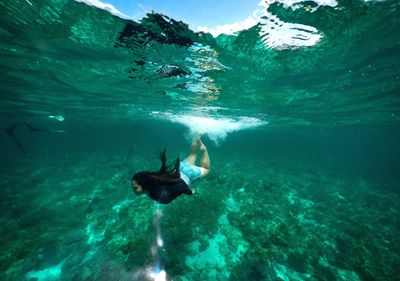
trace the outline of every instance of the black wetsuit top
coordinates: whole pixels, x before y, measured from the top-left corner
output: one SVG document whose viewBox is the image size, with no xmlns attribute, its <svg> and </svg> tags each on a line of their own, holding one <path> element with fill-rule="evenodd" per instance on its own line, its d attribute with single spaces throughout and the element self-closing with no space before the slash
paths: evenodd
<svg viewBox="0 0 400 281">
<path fill-rule="evenodd" d="M 190 190 L 188 186 L 181 178 L 179 181 L 175 183 L 171 183 L 160 185 L 148 192 L 147 195 L 154 200 L 162 204 L 168 204 L 182 194 L 192 195 L 193 193 L 191 189 Z"/>
</svg>

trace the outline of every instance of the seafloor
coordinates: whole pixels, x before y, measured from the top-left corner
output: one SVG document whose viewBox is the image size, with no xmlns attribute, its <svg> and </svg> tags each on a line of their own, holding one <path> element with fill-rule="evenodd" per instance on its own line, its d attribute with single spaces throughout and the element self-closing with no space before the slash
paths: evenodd
<svg viewBox="0 0 400 281">
<path fill-rule="evenodd" d="M 398 194 L 383 191 L 381 183 L 367 181 L 357 176 L 298 165 L 281 166 L 271 163 L 226 158 L 214 161 L 212 174 L 194 186 L 197 192 L 194 196 L 181 196 L 171 204 L 161 207 L 164 214 L 161 220 L 164 243 L 160 256 L 169 280 L 179 281 L 236 280 L 398 280 L 400 265 L 400 199 Z M 1 169 L 1 219 L 0 280 L 11 280 L 142 280 L 140 274 L 155 263 L 151 250 L 157 235 L 153 220 L 158 205 L 146 197 L 135 197 L 130 189 L 131 164 L 149 166 L 155 163 L 138 155 L 128 161 L 123 157 L 109 157 L 99 154 L 83 157 L 70 154 L 58 160 L 28 158 L 18 165 Z"/>
</svg>

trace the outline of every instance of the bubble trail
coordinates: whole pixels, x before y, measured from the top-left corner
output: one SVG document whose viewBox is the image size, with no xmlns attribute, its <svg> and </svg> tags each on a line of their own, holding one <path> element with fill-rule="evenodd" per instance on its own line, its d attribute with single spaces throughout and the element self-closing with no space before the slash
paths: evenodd
<svg viewBox="0 0 400 281">
<path fill-rule="evenodd" d="M 158 205 L 156 213 L 154 217 L 154 223 L 156 230 L 156 241 L 154 245 L 152 246 L 151 251 L 153 256 L 155 260 L 155 263 L 154 267 L 150 268 L 148 273 L 148 277 L 155 281 L 168 281 L 167 277 L 166 272 L 162 263 L 159 252 L 163 249 L 164 243 L 162 236 L 161 226 L 160 224 L 161 218 L 163 215 L 160 205 Z"/>
</svg>

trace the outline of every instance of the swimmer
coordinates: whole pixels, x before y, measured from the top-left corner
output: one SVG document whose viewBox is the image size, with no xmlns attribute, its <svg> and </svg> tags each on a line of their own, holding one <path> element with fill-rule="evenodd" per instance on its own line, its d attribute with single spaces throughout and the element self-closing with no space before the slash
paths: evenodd
<svg viewBox="0 0 400 281">
<path fill-rule="evenodd" d="M 17 137 L 15 131 L 18 127 L 23 126 L 27 128 L 29 132 L 34 133 L 40 132 L 59 133 L 63 133 L 67 131 L 63 130 L 56 130 L 44 129 L 36 127 L 26 122 L 15 122 L 5 129 L 4 130 L 11 138 L 12 140 L 19 149 L 24 153 L 26 153 L 25 149 L 18 138 Z"/>
<path fill-rule="evenodd" d="M 167 167 L 166 162 L 166 150 L 164 149 L 160 155 L 160 159 L 162 163 L 160 170 L 157 172 L 149 172 L 145 171 L 139 172 L 133 175 L 131 184 L 133 190 L 136 195 L 141 195 L 146 194 L 152 199 L 162 204 L 168 204 L 182 194 L 192 195 L 195 191 L 194 189 L 190 189 L 189 186 L 195 181 L 208 175 L 210 171 L 210 158 L 206 147 L 199 138 L 194 140 L 191 146 L 191 152 L 184 161 L 180 161 L 178 156 L 174 164 Z M 197 153 L 200 149 L 201 154 L 200 165 L 196 167 Z"/>
</svg>

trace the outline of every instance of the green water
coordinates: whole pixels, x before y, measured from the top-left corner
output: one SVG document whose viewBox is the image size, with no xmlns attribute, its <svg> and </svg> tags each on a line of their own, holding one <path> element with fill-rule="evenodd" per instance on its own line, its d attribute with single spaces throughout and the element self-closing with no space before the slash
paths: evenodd
<svg viewBox="0 0 400 281">
<path fill-rule="evenodd" d="M 192 31 L 183 23 L 158 14 L 150 14 L 139 22 L 124 20 L 98 9 L 72 1 L 30 1 L 0 1 L 0 52 L 1 82 L 0 125 L 3 130 L 18 122 L 28 122 L 35 127 L 65 132 L 31 132 L 23 124 L 13 131 L 21 147 L 5 131 L 1 131 L 0 146 L 0 280 L 156 280 L 146 275 L 146 269 L 154 270 L 158 259 L 169 280 L 363 280 L 398 280 L 400 265 L 400 147 L 400 34 L 399 1 L 339 1 L 336 7 L 320 6 L 311 1 L 300 3 L 296 10 L 273 0 L 258 25 L 233 36 L 223 35 L 217 37 Z M 160 207 L 148 197 L 135 197 L 130 186 L 131 174 L 144 169 L 159 169 L 158 152 L 167 146 L 169 159 L 179 155 L 183 158 L 189 151 L 191 138 L 204 129 L 209 133 L 202 138 L 211 156 L 212 172 L 194 185 L 196 192 L 193 196 L 182 195 L 170 204 Z M 266 30 L 271 19 L 315 27 L 320 38 L 315 45 L 304 47 L 277 43 Z M 158 251 L 158 257 L 151 252 L 156 240 L 155 215 L 157 208 L 162 210 L 161 227 L 164 244 Z M 197 117 L 208 118 L 199 123 Z"/>
</svg>

